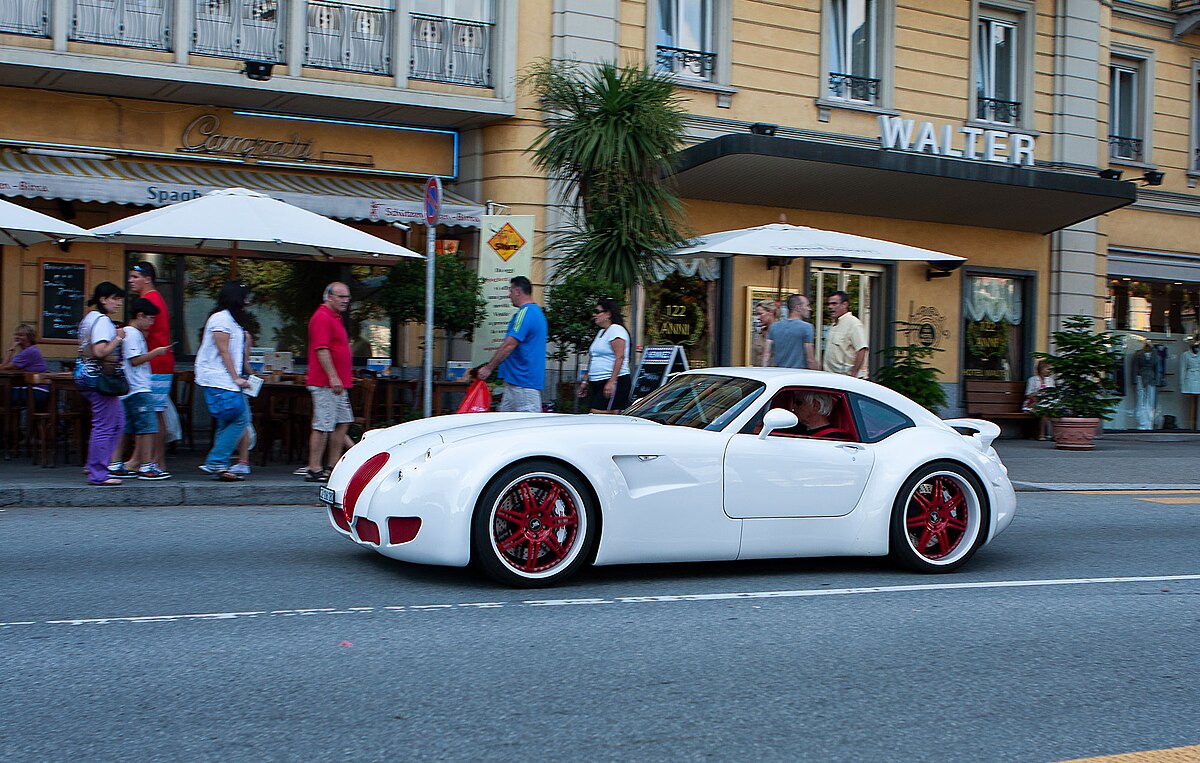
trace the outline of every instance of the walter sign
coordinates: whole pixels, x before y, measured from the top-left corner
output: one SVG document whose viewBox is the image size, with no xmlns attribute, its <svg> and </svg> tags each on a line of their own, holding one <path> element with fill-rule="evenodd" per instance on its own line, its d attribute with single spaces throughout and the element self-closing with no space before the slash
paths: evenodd
<svg viewBox="0 0 1200 763">
<path fill-rule="evenodd" d="M 921 122 L 896 116 L 880 116 L 879 120 L 881 149 L 895 150 L 1021 166 L 1032 166 L 1034 162 L 1035 138 L 1030 135 L 970 126 L 955 127 L 949 124 L 935 125 L 931 122 Z"/>
</svg>

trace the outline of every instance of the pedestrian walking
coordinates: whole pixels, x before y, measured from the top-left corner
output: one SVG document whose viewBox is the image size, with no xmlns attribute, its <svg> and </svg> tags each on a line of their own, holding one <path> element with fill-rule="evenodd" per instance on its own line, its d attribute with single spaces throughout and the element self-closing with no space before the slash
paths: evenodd
<svg viewBox="0 0 1200 763">
<path fill-rule="evenodd" d="M 532 284 L 526 276 L 516 276 L 510 280 L 509 295 L 511 302 L 518 309 L 509 322 L 505 338 L 490 360 L 478 369 L 475 377 L 486 380 L 494 370 L 504 382 L 503 396 L 497 410 L 501 412 L 542 412 L 542 392 L 545 381 L 546 351 L 548 327 L 544 314 L 532 297 Z"/>
<path fill-rule="evenodd" d="M 779 320 L 781 311 L 778 302 L 771 300 L 766 300 L 756 304 L 753 311 L 759 325 L 759 329 L 752 339 L 751 366 L 770 366 L 771 347 L 768 335 L 771 326 Z"/>
<path fill-rule="evenodd" d="M 245 476 L 230 471 L 231 458 L 250 421 L 250 412 L 246 395 L 241 391 L 250 385 L 245 377 L 249 372 L 244 361 L 245 324 L 247 317 L 244 310 L 248 293 L 246 285 L 231 281 L 224 285 L 218 295 L 216 305 L 206 322 L 195 362 L 195 381 L 202 389 L 208 410 L 216 422 L 212 446 L 201 469 L 221 481 L 238 482 L 245 480 Z"/>
<path fill-rule="evenodd" d="M 91 427 L 86 468 L 88 484 L 96 486 L 113 486 L 122 484 L 121 479 L 110 476 L 108 466 L 124 425 L 123 407 L 119 397 L 99 392 L 102 375 L 120 375 L 121 347 L 124 337 L 124 330 L 116 327 L 112 319 L 121 314 L 125 292 L 114 284 L 106 281 L 97 284 L 87 305 L 93 308 L 85 314 L 79 326 L 79 342 L 75 376 L 76 384 L 91 410 Z"/>
<path fill-rule="evenodd" d="M 156 287 L 156 269 L 151 262 L 138 262 L 129 269 L 127 276 L 127 286 L 131 295 L 150 301 L 158 311 L 145 337 L 148 352 L 157 352 L 150 361 L 150 401 L 158 421 L 148 461 L 166 474 L 166 450 L 171 422 L 178 422 L 178 417 L 170 397 L 175 363 L 174 344 L 171 338 L 171 323 L 170 314 L 165 300 Z"/>
<path fill-rule="evenodd" d="M 124 329 L 123 360 L 125 376 L 129 386 L 129 392 L 121 398 L 125 421 L 124 434 L 134 437 L 134 446 L 131 458 L 119 466 L 120 473 L 114 473 L 110 465 L 110 473 L 119 478 L 135 477 L 141 480 L 157 481 L 170 478 L 171 474 L 164 471 L 153 461 L 154 441 L 159 430 L 160 422 L 151 393 L 151 361 L 171 350 L 165 345 L 152 350 L 148 349 L 146 336 L 150 331 L 159 313 L 157 306 L 147 298 L 138 298 L 132 301 L 130 312 L 132 317 Z"/>
<path fill-rule="evenodd" d="M 629 354 L 630 336 L 624 324 L 620 308 L 616 301 L 606 296 L 598 300 L 593 310 L 593 320 L 599 330 L 589 349 L 588 381 L 580 383 L 579 397 L 588 396 L 590 412 L 596 414 L 617 414 L 629 405 L 631 382 L 629 366 Z"/>
<path fill-rule="evenodd" d="M 868 342 L 864 325 L 850 310 L 849 295 L 843 291 L 834 291 L 826 300 L 833 322 L 828 331 L 823 350 L 823 366 L 826 371 L 867 379 L 868 365 Z"/>
<path fill-rule="evenodd" d="M 353 383 L 351 350 L 343 316 L 347 312 L 351 297 L 348 285 L 334 281 L 325 288 L 322 304 L 313 312 L 308 325 L 308 367 L 306 383 L 312 398 L 312 418 L 306 481 L 325 482 L 329 476 L 327 467 L 336 464 L 344 451 L 349 427 L 354 418 L 347 393 Z"/>
<path fill-rule="evenodd" d="M 787 319 L 773 322 L 767 332 L 769 351 L 767 364 L 780 367 L 816 369 L 814 345 L 814 326 L 809 320 L 811 316 L 811 304 L 804 294 L 792 294 L 786 301 L 788 312 Z"/>
</svg>

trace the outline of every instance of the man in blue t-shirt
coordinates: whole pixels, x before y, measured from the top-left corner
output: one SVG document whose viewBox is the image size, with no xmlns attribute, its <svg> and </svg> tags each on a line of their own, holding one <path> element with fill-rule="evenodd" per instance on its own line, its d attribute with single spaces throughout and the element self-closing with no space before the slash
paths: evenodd
<svg viewBox="0 0 1200 763">
<path fill-rule="evenodd" d="M 510 279 L 509 295 L 513 305 L 518 308 L 509 323 L 505 339 L 490 360 L 477 370 L 477 378 L 486 380 L 495 369 L 505 383 L 502 398 L 497 410 L 501 412 L 542 412 L 541 392 L 544 387 L 548 326 L 542 310 L 532 299 L 532 286 L 530 280 L 522 275 Z"/>
</svg>

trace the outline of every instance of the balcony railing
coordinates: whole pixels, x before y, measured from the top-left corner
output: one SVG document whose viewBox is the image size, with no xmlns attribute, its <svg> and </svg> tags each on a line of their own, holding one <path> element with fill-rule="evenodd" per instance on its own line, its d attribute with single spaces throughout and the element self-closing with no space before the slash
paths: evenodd
<svg viewBox="0 0 1200 763">
<path fill-rule="evenodd" d="M 1143 154 L 1143 140 L 1127 136 L 1109 135 L 1108 140 L 1110 147 L 1110 156 L 1115 159 L 1124 159 L 1134 161 L 1141 161 Z"/>
<path fill-rule="evenodd" d="M 666 46 L 657 46 L 656 53 L 656 65 L 659 70 L 668 72 L 683 77 L 688 77 L 705 81 L 712 81 L 716 62 L 716 54 L 708 52 L 690 50 Z"/>
<path fill-rule="evenodd" d="M 410 78 L 471 86 L 491 87 L 490 51 L 492 23 L 434 16 L 413 13 L 411 17 L 411 47 Z"/>
<path fill-rule="evenodd" d="M 322 68 L 383 74 L 391 74 L 391 37 L 394 10 L 311 0 L 307 7 L 307 40 L 304 65 Z"/>
<path fill-rule="evenodd" d="M 171 8 L 174 4 L 169 0 L 75 0 L 70 40 L 161 50 L 171 50 L 170 30 Z"/>
<path fill-rule="evenodd" d="M 0 0 L 0 32 L 14 34 L 49 37 L 49 0 Z"/>
<path fill-rule="evenodd" d="M 832 97 L 838 99 L 874 104 L 878 99 L 880 80 L 841 73 L 829 73 L 829 90 Z"/>
<path fill-rule="evenodd" d="M 981 97 L 977 98 L 977 119 L 984 121 L 1008 125 L 1016 125 L 1020 120 L 1020 102 L 990 98 Z"/>
<path fill-rule="evenodd" d="M 284 5 L 277 0 L 195 0 L 195 14 L 192 52 L 199 54 L 280 63 L 285 62 Z"/>
</svg>

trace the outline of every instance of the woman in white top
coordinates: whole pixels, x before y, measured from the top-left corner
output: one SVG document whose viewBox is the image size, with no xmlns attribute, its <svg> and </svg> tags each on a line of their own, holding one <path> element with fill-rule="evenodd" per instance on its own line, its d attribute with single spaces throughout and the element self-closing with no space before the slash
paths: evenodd
<svg viewBox="0 0 1200 763">
<path fill-rule="evenodd" d="M 631 381 L 629 366 L 629 334 L 623 323 L 620 307 L 615 300 L 605 297 L 598 300 L 594 310 L 594 321 L 599 330 L 589 349 L 588 382 L 581 383 L 578 393 L 580 397 L 588 397 L 590 412 L 598 414 L 617 414 L 629 405 Z"/>
<path fill-rule="evenodd" d="M 1030 411 L 1038 396 L 1044 389 L 1055 387 L 1055 381 L 1048 362 L 1044 360 L 1039 360 L 1036 366 L 1036 373 L 1027 380 L 1023 410 Z M 1050 434 L 1051 426 L 1049 418 L 1041 417 L 1038 427 L 1039 440 L 1047 440 Z"/>
<path fill-rule="evenodd" d="M 195 362 L 195 381 L 202 389 L 209 412 L 217 422 L 212 447 L 200 469 L 214 475 L 217 480 L 232 482 L 243 481 L 243 475 L 229 471 L 231 458 L 250 422 L 250 412 L 246 397 L 241 390 L 249 385 L 244 349 L 246 332 L 243 327 L 246 317 L 244 311 L 248 290 L 245 285 L 232 281 L 225 284 L 218 295 L 216 307 L 206 322 Z"/>
<path fill-rule="evenodd" d="M 86 305 L 96 308 L 85 314 L 79 326 L 79 356 L 75 373 L 76 383 L 91 409 L 91 428 L 86 468 L 88 484 L 98 486 L 114 486 L 122 484 L 121 479 L 110 476 L 108 467 L 124 427 L 124 413 L 120 397 L 101 395 L 96 390 L 95 380 L 102 365 L 120 364 L 124 329 L 115 327 L 112 318 L 121 314 L 125 292 L 115 284 L 106 281 L 98 284 Z"/>
</svg>

